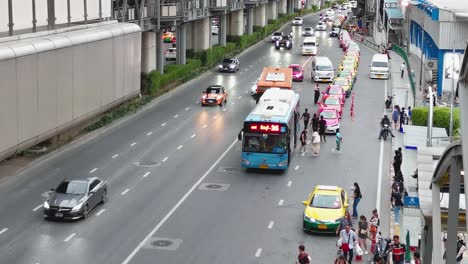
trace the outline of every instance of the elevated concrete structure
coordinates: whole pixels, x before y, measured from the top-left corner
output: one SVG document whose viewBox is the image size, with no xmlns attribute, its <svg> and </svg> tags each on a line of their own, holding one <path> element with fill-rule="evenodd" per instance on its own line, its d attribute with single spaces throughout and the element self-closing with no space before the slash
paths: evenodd
<svg viewBox="0 0 468 264">
<path fill-rule="evenodd" d="M 270 20 L 274 20 L 278 18 L 278 7 L 277 9 L 278 3 L 275 1 L 269 1 L 267 5 L 267 23 L 269 19 Z"/>
<path fill-rule="evenodd" d="M 278 13 L 281 14 L 287 14 L 287 0 L 279 0 L 278 5 Z"/>
<path fill-rule="evenodd" d="M 210 21 L 208 17 L 190 22 L 186 24 L 186 48 L 188 49 L 201 50 L 205 50 L 210 48 Z"/>
<path fill-rule="evenodd" d="M 253 34 L 253 30 L 254 18 L 255 12 L 254 8 L 248 8 L 247 11 L 247 34 L 251 35 Z"/>
<path fill-rule="evenodd" d="M 239 10 L 230 13 L 230 17 L 228 34 L 231 35 L 238 36 L 242 36 L 244 33 L 244 15 L 243 10 Z"/>
<path fill-rule="evenodd" d="M 145 73 L 148 73 L 155 69 L 156 69 L 156 33 L 154 32 L 148 31 L 150 32 L 143 32 L 142 35 L 142 46 L 141 50 L 142 58 L 141 71 Z"/>
<path fill-rule="evenodd" d="M 268 23 L 267 22 L 266 5 L 260 5 L 255 8 L 255 13 L 254 18 L 255 16 L 254 25 L 257 26 L 264 26 Z"/>
</svg>

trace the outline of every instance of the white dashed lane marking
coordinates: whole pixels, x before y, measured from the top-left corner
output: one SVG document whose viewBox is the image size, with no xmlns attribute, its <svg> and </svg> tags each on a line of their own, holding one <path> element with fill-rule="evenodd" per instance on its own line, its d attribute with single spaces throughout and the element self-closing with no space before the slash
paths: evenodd
<svg viewBox="0 0 468 264">
<path fill-rule="evenodd" d="M 282 206 L 284 204 L 284 200 L 281 199 L 278 204 L 280 206 Z"/>
<path fill-rule="evenodd" d="M 177 148 L 177 150 L 181 150 L 179 149 L 183 148 L 183 145 L 179 145 Z"/>
<path fill-rule="evenodd" d="M 168 159 L 168 157 L 165 157 L 162 161 L 162 162 L 166 162 Z"/>
<path fill-rule="evenodd" d="M 97 168 L 95 168 L 93 169 L 88 173 L 93 173 L 99 169 Z"/>
<path fill-rule="evenodd" d="M 203 128 L 206 128 L 207 126 L 207 124 L 203 125 Z"/>
<path fill-rule="evenodd" d="M 162 123 L 161 126 L 164 126 L 168 123 Z"/>
<path fill-rule="evenodd" d="M 196 134 L 194 134 L 189 137 L 192 138 L 196 137 Z"/>
<path fill-rule="evenodd" d="M 143 178 L 145 178 L 149 175 L 150 175 L 151 172 L 146 172 L 143 176 Z"/>
<path fill-rule="evenodd" d="M 292 183 L 292 181 L 289 181 L 287 185 L 289 187 L 291 187 Z"/>
<path fill-rule="evenodd" d="M 70 234 L 66 239 L 65 237 L 64 242 L 68 242 L 69 241 L 74 237 L 76 236 L 76 233 L 74 233 Z"/>
<path fill-rule="evenodd" d="M 236 102 L 232 102 L 231 105 L 234 105 L 235 103 Z"/>
<path fill-rule="evenodd" d="M 42 203 L 41 205 L 39 205 L 33 209 L 32 210 L 32 211 L 36 211 L 43 207 Z"/>
<path fill-rule="evenodd" d="M 134 142 L 130 144 L 130 147 L 134 147 L 132 146 L 136 145 L 136 142 Z"/>
<path fill-rule="evenodd" d="M 223 108 L 223 112 L 227 111 L 226 107 L 224 110 Z"/>
<path fill-rule="evenodd" d="M 2 228 L 4 229 L 0 230 L 0 235 L 4 233 L 9 229 L 7 228 Z"/>
<path fill-rule="evenodd" d="M 190 109 L 190 107 L 188 107 L 184 109 L 186 110 L 186 111 Z"/>
<path fill-rule="evenodd" d="M 129 189 L 125 189 L 121 194 L 122 195 L 124 195 L 129 192 Z"/>
<path fill-rule="evenodd" d="M 238 99 L 241 99 L 242 97 L 243 96 L 239 96 Z"/>
<path fill-rule="evenodd" d="M 300 166 L 298 165 L 296 165 L 295 170 L 298 170 Z"/>
<path fill-rule="evenodd" d="M 118 157 L 120 155 L 118 154 L 114 154 L 112 157 L 112 159 L 114 159 Z"/>
<path fill-rule="evenodd" d="M 174 118 L 176 118 L 180 115 L 174 115 Z"/>
<path fill-rule="evenodd" d="M 255 257 L 259 258 L 257 257 L 261 257 L 260 256 L 262 252 L 262 248 L 259 248 L 256 250 Z"/>
<path fill-rule="evenodd" d="M 270 221 L 268 227 L 268 229 L 272 229 L 274 224 L 274 221 Z"/>
<path fill-rule="evenodd" d="M 98 216 L 102 214 L 106 209 L 102 209 L 96 213 L 96 216 Z"/>
<path fill-rule="evenodd" d="M 149 136 L 153 133 L 151 132 L 149 132 L 145 135 Z"/>
</svg>

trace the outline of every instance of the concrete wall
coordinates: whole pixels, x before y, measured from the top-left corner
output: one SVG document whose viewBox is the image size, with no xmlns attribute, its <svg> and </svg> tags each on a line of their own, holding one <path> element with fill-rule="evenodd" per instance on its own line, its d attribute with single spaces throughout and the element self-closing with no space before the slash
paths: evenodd
<svg viewBox="0 0 468 264">
<path fill-rule="evenodd" d="M 136 24 L 118 23 L 102 23 L 89 26 L 80 30 L 67 29 L 62 32 L 43 32 L 36 34 L 23 35 L 19 38 L 0 39 L 0 161 L 17 151 L 23 150 L 74 126 L 78 125 L 117 104 L 139 93 L 140 86 L 141 42 L 140 28 Z"/>
<path fill-rule="evenodd" d="M 156 69 L 156 34 L 157 33 L 148 31 L 149 32 L 143 32 L 142 35 L 141 59 L 142 60 L 141 67 L 141 71 L 145 73 L 147 73 L 155 69 Z"/>
<path fill-rule="evenodd" d="M 229 25 L 230 29 L 228 34 L 230 35 L 241 36 L 244 34 L 244 10 L 237 10 L 239 11 L 234 11 L 230 13 L 230 18 Z"/>
<path fill-rule="evenodd" d="M 16 30 L 32 28 L 33 13 L 32 11 L 32 0 L 13 0 L 12 3 L 14 30 Z M 70 3 L 71 22 L 84 21 L 84 1 L 80 0 L 71 0 Z M 62 24 L 67 23 L 68 19 L 67 6 L 67 0 L 55 0 L 55 8 L 56 24 Z M 43 26 L 47 26 L 47 0 L 35 0 L 36 4 L 36 13 L 37 27 Z M 0 0 L 0 32 L 4 32 L 8 31 L 8 0 Z M 99 0 L 87 0 L 87 20 L 99 19 Z M 102 8 L 102 18 L 111 18 L 111 0 L 101 0 Z"/>
</svg>

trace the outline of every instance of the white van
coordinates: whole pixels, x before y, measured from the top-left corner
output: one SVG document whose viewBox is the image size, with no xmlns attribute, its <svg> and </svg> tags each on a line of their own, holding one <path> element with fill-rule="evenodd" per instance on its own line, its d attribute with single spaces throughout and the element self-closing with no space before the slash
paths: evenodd
<svg viewBox="0 0 468 264">
<path fill-rule="evenodd" d="M 315 57 L 312 61 L 312 68 L 311 75 L 312 79 L 316 82 L 332 82 L 334 78 L 335 73 L 334 68 L 332 63 L 328 57 Z"/>
<path fill-rule="evenodd" d="M 388 79 L 390 76 L 390 66 L 388 58 L 389 57 L 385 54 L 375 54 L 372 59 L 370 66 L 370 78 L 372 79 L 376 78 L 381 79 Z"/>
<path fill-rule="evenodd" d="M 318 49 L 317 38 L 314 36 L 310 37 L 305 37 L 302 44 L 302 54 L 305 55 L 317 55 Z"/>
</svg>

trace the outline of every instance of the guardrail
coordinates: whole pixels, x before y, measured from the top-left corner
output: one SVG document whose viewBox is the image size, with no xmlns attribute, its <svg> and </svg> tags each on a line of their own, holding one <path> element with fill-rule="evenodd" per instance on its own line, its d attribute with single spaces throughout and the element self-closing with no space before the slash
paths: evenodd
<svg viewBox="0 0 468 264">
<path fill-rule="evenodd" d="M 406 53 L 403 48 L 398 45 L 394 44 L 392 46 L 392 50 L 396 53 L 402 57 L 405 62 L 407 68 L 407 72 L 410 80 L 410 85 L 413 93 L 413 97 L 415 100 L 416 96 L 416 92 L 415 88 L 416 86 L 413 77 L 409 61 L 408 62 L 408 57 Z"/>
</svg>

